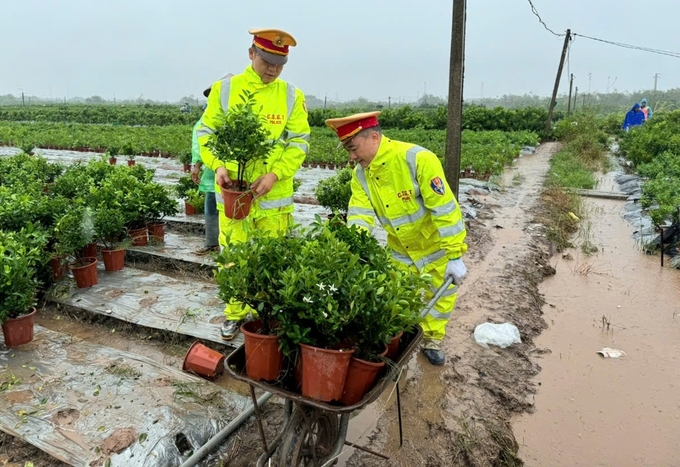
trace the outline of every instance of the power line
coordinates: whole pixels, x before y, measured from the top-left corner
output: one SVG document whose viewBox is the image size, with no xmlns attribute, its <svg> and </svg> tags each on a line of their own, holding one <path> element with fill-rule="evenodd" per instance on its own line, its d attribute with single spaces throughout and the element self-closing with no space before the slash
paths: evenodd
<svg viewBox="0 0 680 467">
<path fill-rule="evenodd" d="M 579 36 L 588 39 L 612 45 L 624 48 L 643 51 L 672 57 L 675 58 L 680 58 L 680 53 L 638 46 L 606 40 L 584 35 L 582 34 L 573 33 L 574 36 Z"/>
<path fill-rule="evenodd" d="M 551 29 L 546 24 L 541 17 L 531 0 L 528 0 L 529 3 L 531 7 L 532 12 L 538 19 L 545 29 L 554 35 L 558 37 L 563 37 L 566 35 L 564 34 L 560 34 L 556 33 Z"/>
</svg>

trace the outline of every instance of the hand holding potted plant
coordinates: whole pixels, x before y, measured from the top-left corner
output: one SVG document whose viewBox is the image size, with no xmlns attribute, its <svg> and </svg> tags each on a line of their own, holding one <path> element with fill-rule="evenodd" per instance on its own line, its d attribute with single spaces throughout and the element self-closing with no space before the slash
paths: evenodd
<svg viewBox="0 0 680 467">
<path fill-rule="evenodd" d="M 245 90 L 240 97 L 241 102 L 229 109 L 223 124 L 217 127 L 211 136 L 207 146 L 218 159 L 227 164 L 231 185 L 221 186 L 226 216 L 233 219 L 242 219 L 248 216 L 253 198 L 252 193 L 249 188 L 256 163 L 265 160 L 277 143 L 271 139 L 265 124 L 265 119 L 253 108 L 256 104 L 253 93 Z M 235 171 L 235 179 L 231 179 Z"/>
</svg>

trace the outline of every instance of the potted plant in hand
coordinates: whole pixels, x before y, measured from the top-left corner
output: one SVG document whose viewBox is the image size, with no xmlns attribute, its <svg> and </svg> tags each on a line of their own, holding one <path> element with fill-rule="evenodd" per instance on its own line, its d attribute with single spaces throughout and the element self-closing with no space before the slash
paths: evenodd
<svg viewBox="0 0 680 467">
<path fill-rule="evenodd" d="M 289 235 L 278 237 L 272 237 L 266 232 L 254 231 L 249 233 L 249 241 L 235 244 L 221 253 L 218 258 L 219 270 L 216 277 L 220 290 L 220 297 L 226 302 L 236 300 L 256 311 L 257 320 L 244 323 L 241 329 L 244 335 L 246 358 L 246 372 L 251 378 L 272 381 L 278 379 L 282 357 L 278 335 L 281 330 L 278 319 L 283 305 L 282 297 L 279 291 L 281 284 L 281 275 L 304 242 L 299 236 Z"/>
<path fill-rule="evenodd" d="M 336 216 L 336 211 L 342 219 L 346 221 L 348 207 L 351 196 L 351 189 L 352 169 L 347 167 L 342 169 L 334 176 L 319 181 L 315 190 L 316 197 L 320 204 L 333 212 L 327 217 L 331 218 Z"/>
<path fill-rule="evenodd" d="M 18 232 L 5 232 L 0 230 L 0 319 L 6 346 L 11 348 L 28 343 L 33 339 L 33 319 L 36 311 L 34 307 L 35 299 L 39 284 L 36 277 L 37 269 L 41 262 L 42 252 L 46 244 L 46 236 L 34 230 L 31 226 Z"/>
<path fill-rule="evenodd" d="M 249 187 L 256 163 L 265 160 L 277 142 L 270 139 L 270 135 L 265 125 L 266 119 L 257 113 L 254 107 L 256 103 L 253 92 L 245 91 L 240 96 L 241 102 L 230 108 L 223 124 L 218 126 L 210 137 L 207 146 L 218 159 L 227 164 L 232 185 L 220 187 L 224 203 L 224 211 L 226 216 L 233 219 L 242 219 L 248 216 L 253 197 Z"/>
</svg>

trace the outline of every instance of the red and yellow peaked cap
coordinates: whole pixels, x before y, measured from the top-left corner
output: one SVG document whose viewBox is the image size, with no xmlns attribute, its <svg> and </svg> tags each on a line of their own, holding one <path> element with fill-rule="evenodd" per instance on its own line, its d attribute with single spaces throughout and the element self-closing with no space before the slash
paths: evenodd
<svg viewBox="0 0 680 467">
<path fill-rule="evenodd" d="M 284 31 L 276 29 L 253 28 L 248 32 L 254 36 L 253 43 L 259 50 L 263 58 L 268 62 L 277 65 L 282 65 L 286 63 L 289 52 L 289 47 L 293 47 L 297 45 L 295 38 L 290 34 Z"/>
<path fill-rule="evenodd" d="M 335 131 L 341 142 L 344 142 L 357 134 L 363 130 L 380 125 L 377 118 L 380 115 L 381 111 L 374 111 L 372 112 L 368 112 L 360 113 L 340 118 L 327 119 L 325 122 L 326 125 Z"/>
</svg>

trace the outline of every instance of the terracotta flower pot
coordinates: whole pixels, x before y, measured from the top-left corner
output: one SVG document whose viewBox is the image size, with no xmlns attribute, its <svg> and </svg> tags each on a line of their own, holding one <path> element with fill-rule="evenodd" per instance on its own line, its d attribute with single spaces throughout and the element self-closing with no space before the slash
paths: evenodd
<svg viewBox="0 0 680 467">
<path fill-rule="evenodd" d="M 52 271 L 52 276 L 55 281 L 61 279 L 65 275 L 66 271 L 66 266 L 63 262 L 63 258 L 59 257 L 55 257 L 50 260 Z"/>
<path fill-rule="evenodd" d="M 97 244 L 95 243 L 90 243 L 79 252 L 79 257 L 85 258 L 88 257 L 96 257 L 97 253 Z"/>
<path fill-rule="evenodd" d="M 8 319 L 2 323 L 2 327 L 5 343 L 8 348 L 11 348 L 26 344 L 32 341 L 34 336 L 34 317 L 36 313 L 36 308 L 32 308 L 31 313 L 18 317 L 19 318 Z"/>
<path fill-rule="evenodd" d="M 377 377 L 385 366 L 385 361 L 376 362 L 372 362 L 352 357 L 349 365 L 342 396 L 340 401 L 347 406 L 358 403 L 373 386 Z M 384 356 L 387 352 L 387 348 L 381 355 Z"/>
<path fill-rule="evenodd" d="M 317 400 L 327 402 L 341 399 L 349 365 L 354 350 L 336 350 L 326 349 L 300 344 L 301 350 L 302 380 L 302 395 Z"/>
<path fill-rule="evenodd" d="M 146 246 L 148 243 L 148 227 L 136 229 L 129 229 L 129 235 L 132 239 L 132 246 Z"/>
<path fill-rule="evenodd" d="M 387 358 L 394 360 L 398 357 L 399 353 L 399 346 L 401 338 L 403 335 L 403 331 L 400 331 L 398 334 L 390 339 L 390 343 L 388 344 L 387 355 L 386 353 Z"/>
<path fill-rule="evenodd" d="M 196 215 L 197 213 L 197 211 L 195 207 L 187 202 L 185 202 L 185 214 L 188 215 Z"/>
<path fill-rule="evenodd" d="M 116 165 L 117 163 L 117 159 L 115 158 L 109 158 L 109 164 L 112 165 Z"/>
<path fill-rule="evenodd" d="M 128 166 L 132 166 L 136 165 L 136 161 L 134 160 L 128 160 L 127 163 Z"/>
<path fill-rule="evenodd" d="M 149 225 L 148 228 L 150 240 L 161 243 L 165 242 L 164 241 L 164 229 L 167 223 L 163 222 L 158 223 Z"/>
<path fill-rule="evenodd" d="M 187 173 L 191 171 L 191 164 L 184 163 L 183 166 L 183 170 L 186 174 Z"/>
<path fill-rule="evenodd" d="M 224 361 L 226 357 L 222 354 L 213 350 L 197 341 L 189 349 L 185 357 L 182 369 L 185 371 L 191 371 L 206 379 L 213 380 L 223 373 L 224 369 Z"/>
<path fill-rule="evenodd" d="M 249 377 L 256 380 L 264 380 L 270 382 L 276 381 L 278 378 L 282 360 L 282 354 L 279 348 L 279 336 L 262 334 L 258 333 L 262 327 L 262 320 L 255 320 L 244 323 L 241 327 L 245 342 L 246 372 Z"/>
<path fill-rule="evenodd" d="M 74 263 L 70 264 L 69 267 L 73 274 L 78 288 L 87 288 L 92 286 L 98 284 L 97 262 L 97 258 L 93 257 L 86 257 L 78 260 Z"/>
<path fill-rule="evenodd" d="M 101 252 L 105 267 L 105 270 L 110 272 L 119 271 L 124 268 L 125 250 L 123 249 L 119 249 L 115 250 L 102 250 Z"/>
<path fill-rule="evenodd" d="M 226 217 L 236 220 L 240 220 L 247 217 L 250 211 L 253 199 L 253 193 L 250 191 L 245 192 L 226 189 L 227 188 L 221 188 L 222 195 L 224 203 L 224 210 Z"/>
</svg>

